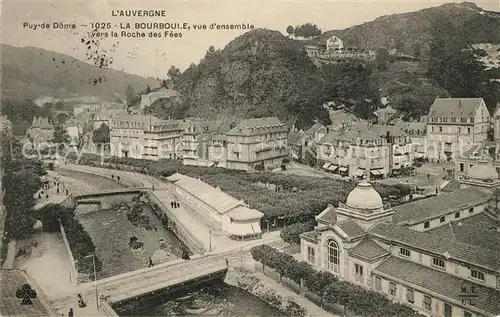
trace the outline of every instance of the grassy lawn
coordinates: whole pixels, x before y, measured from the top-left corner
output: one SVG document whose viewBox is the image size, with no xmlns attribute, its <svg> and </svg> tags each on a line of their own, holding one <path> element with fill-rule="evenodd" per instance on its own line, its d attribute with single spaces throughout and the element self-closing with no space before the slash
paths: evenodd
<svg viewBox="0 0 500 317">
<path fill-rule="evenodd" d="M 155 261 L 156 263 L 170 261 L 180 258 L 182 243 L 176 238 L 174 234 L 164 228 L 159 219 L 147 209 L 142 212 L 150 219 L 153 229 L 149 230 L 133 224 L 128 220 L 126 203 L 131 201 L 130 195 L 125 198 L 121 195 L 121 200 L 115 199 L 113 201 L 106 199 L 105 203 L 113 203 L 113 208 L 99 211 L 81 213 L 78 217 L 79 220 L 91 237 L 96 247 L 97 256 L 102 260 L 102 271 L 98 273 L 98 279 L 103 278 L 147 267 L 149 262 L 149 257 L 152 257 L 155 251 L 162 249 L 165 255 L 160 261 Z M 139 241 L 143 241 L 143 247 L 134 251 L 129 245 L 129 241 L 132 236 L 137 237 Z M 81 208 L 97 208 L 90 206 L 82 206 Z M 121 202 L 125 203 L 121 206 L 116 206 Z M 161 243 L 160 239 L 165 239 L 165 243 Z"/>
</svg>

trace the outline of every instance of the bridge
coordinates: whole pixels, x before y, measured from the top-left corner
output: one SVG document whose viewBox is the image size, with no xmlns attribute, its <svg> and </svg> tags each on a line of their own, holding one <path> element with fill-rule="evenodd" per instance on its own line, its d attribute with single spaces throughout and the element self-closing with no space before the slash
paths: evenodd
<svg viewBox="0 0 500 317">
<path fill-rule="evenodd" d="M 75 195 L 74 198 L 75 200 L 79 200 L 92 198 L 96 198 L 106 196 L 120 195 L 127 194 L 135 194 L 146 191 L 146 190 L 150 190 L 152 188 L 118 188 L 120 189 L 105 190 L 101 190 L 98 192 L 91 192 Z"/>
<path fill-rule="evenodd" d="M 85 299 L 95 298 L 96 290 L 100 299 L 105 297 L 105 301 L 110 304 L 116 304 L 146 295 L 158 296 L 175 289 L 187 287 L 193 283 L 200 282 L 205 280 L 223 278 L 227 272 L 226 259 L 229 261 L 229 266 L 239 266 L 250 258 L 250 254 L 244 249 L 220 254 L 199 256 L 190 260 L 180 260 L 164 263 L 148 268 L 138 270 L 85 284 L 85 289 L 80 292 Z M 52 306 L 57 310 L 61 312 L 66 312 L 67 307 L 74 305 L 75 299 L 74 295 L 51 302 Z"/>
</svg>

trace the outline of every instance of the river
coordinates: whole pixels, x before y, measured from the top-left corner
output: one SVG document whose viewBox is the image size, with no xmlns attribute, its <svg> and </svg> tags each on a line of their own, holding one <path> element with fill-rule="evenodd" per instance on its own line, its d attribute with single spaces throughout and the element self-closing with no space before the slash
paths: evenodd
<svg viewBox="0 0 500 317">
<path fill-rule="evenodd" d="M 222 282 L 192 290 L 188 290 L 184 293 L 173 294 L 167 298 L 149 300 L 139 299 L 114 308 L 119 316 L 177 316 L 181 317 L 210 316 L 218 317 L 237 316 L 260 317 L 285 317 L 286 315 L 246 291 Z M 80 183 L 70 182 L 66 185 L 73 190 L 77 190 L 77 186 L 87 186 L 99 189 L 105 189 L 124 188 L 114 181 L 106 178 L 79 172 L 55 169 L 63 178 L 72 178 Z M 103 202 L 112 204 L 117 200 L 128 201 L 130 195 L 103 198 Z M 168 242 L 177 249 L 180 243 L 173 233 L 168 232 Z M 104 232 L 109 237 L 109 229 L 107 230 L 91 230 L 95 233 Z M 105 225 L 106 221 L 100 221 L 101 225 Z M 116 270 L 118 262 L 113 263 Z M 129 264 L 123 268 L 131 269 Z M 117 254 L 124 254 L 124 252 L 113 252 Z M 97 222 L 92 227 L 99 224 L 99 219 Z M 113 240 L 108 238 L 108 244 Z M 124 273 L 116 271 L 112 273 Z"/>
</svg>

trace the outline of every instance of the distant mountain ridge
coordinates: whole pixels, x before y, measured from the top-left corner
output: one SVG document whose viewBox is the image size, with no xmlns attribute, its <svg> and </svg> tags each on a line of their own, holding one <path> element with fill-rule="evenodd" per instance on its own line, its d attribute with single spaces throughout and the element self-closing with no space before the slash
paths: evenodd
<svg viewBox="0 0 500 317">
<path fill-rule="evenodd" d="M 2 98 L 18 100 L 27 98 L 35 100 L 40 97 L 49 96 L 61 99 L 85 96 L 95 96 L 112 102 L 116 97 L 116 93 L 124 96 L 125 90 L 128 85 L 132 85 L 136 91 L 144 89 L 148 84 L 154 86 L 159 85 L 157 80 L 130 74 L 118 70 L 107 68 L 100 68 L 82 61 L 70 56 L 34 47 L 16 47 L 5 44 L 0 44 L 2 56 L 1 68 L 2 84 Z"/>
<path fill-rule="evenodd" d="M 450 3 L 413 12 L 383 16 L 368 22 L 341 30 L 333 30 L 325 32 L 315 40 L 323 42 L 328 38 L 334 35 L 340 37 L 347 46 L 373 50 L 380 49 L 396 49 L 400 52 L 414 56 L 427 55 L 428 44 L 431 38 L 433 24 L 440 21 L 447 21 L 453 25 L 465 41 L 472 43 L 500 43 L 500 12 L 486 11 L 471 2 L 463 3 Z"/>
</svg>

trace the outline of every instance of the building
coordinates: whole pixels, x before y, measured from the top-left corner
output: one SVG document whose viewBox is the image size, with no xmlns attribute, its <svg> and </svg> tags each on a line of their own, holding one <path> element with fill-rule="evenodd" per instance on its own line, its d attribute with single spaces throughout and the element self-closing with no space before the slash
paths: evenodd
<svg viewBox="0 0 500 317">
<path fill-rule="evenodd" d="M 415 159 L 425 159 L 427 154 L 426 149 L 426 122 L 402 122 L 394 125 L 398 126 L 406 134 L 410 137 L 412 148 L 413 155 Z"/>
<path fill-rule="evenodd" d="M 112 108 L 114 109 L 109 109 L 101 111 L 93 115 L 91 120 L 93 127 L 94 130 L 97 130 L 103 123 L 107 125 L 109 127 L 114 117 L 119 117 L 120 115 L 124 115 L 128 114 L 126 109 L 124 108 Z"/>
<path fill-rule="evenodd" d="M 374 113 L 377 117 L 377 124 L 382 125 L 387 125 L 391 119 L 393 119 L 396 114 L 397 114 L 397 110 L 396 110 L 390 106 L 386 106 L 385 108 L 381 108 L 377 109 Z"/>
<path fill-rule="evenodd" d="M 195 119 L 185 120 L 183 135 L 183 165 L 209 166 L 216 165 L 222 167 L 226 167 L 227 161 L 227 139 L 225 135 L 235 124 L 217 120 L 207 121 Z"/>
<path fill-rule="evenodd" d="M 483 98 L 436 98 L 429 111 L 427 126 L 427 156 L 431 161 L 448 162 L 458 157 L 475 145 L 487 140 L 487 135 L 490 128 L 490 115 Z"/>
<path fill-rule="evenodd" d="M 319 67 L 324 64 L 338 63 L 353 60 L 371 61 L 375 59 L 375 53 L 371 51 L 366 51 L 353 48 L 345 48 L 342 40 L 335 36 L 333 36 L 326 41 L 326 45 L 324 44 L 320 46 L 310 45 L 305 46 L 306 53 L 313 62 Z"/>
<path fill-rule="evenodd" d="M 464 153 L 456 158 L 454 163 L 455 167 L 455 176 L 457 180 L 461 180 L 469 175 L 469 170 L 480 163 L 487 163 L 492 166 L 496 167 L 497 172 L 500 171 L 500 162 L 498 162 L 498 146 L 496 142 L 492 141 L 485 141 L 473 146 Z"/>
<path fill-rule="evenodd" d="M 68 135 L 69 135 L 72 142 L 76 142 L 78 145 L 80 138 L 83 134 L 83 124 L 73 118 L 66 121 L 63 125 L 63 126 L 67 131 Z"/>
<path fill-rule="evenodd" d="M 497 104 L 497 106 L 491 119 L 492 123 L 492 126 L 494 134 L 494 140 L 496 141 L 500 141 L 500 104 Z"/>
<path fill-rule="evenodd" d="M 168 99 L 172 98 L 177 99 L 179 98 L 179 94 L 175 90 L 171 89 L 168 89 L 164 87 L 159 88 L 159 89 L 152 91 L 148 94 L 141 95 L 140 109 L 142 110 L 152 105 L 156 100 L 163 99 Z"/>
<path fill-rule="evenodd" d="M 27 129 L 26 135 L 35 148 L 36 148 L 43 143 L 51 143 L 53 139 L 54 128 L 52 124 L 48 118 L 40 117 L 34 117 L 31 127 Z"/>
<path fill-rule="evenodd" d="M 288 129 L 277 117 L 260 118 L 246 119 L 237 124 L 236 126 L 226 133 L 227 139 L 227 168 L 240 170 L 269 169 L 273 169 L 279 167 L 288 155 L 287 139 Z"/>
<path fill-rule="evenodd" d="M 162 120 L 154 116 L 132 115 L 119 115 L 114 117 L 110 124 L 110 141 L 112 149 L 112 155 L 120 157 L 129 157 L 139 159 L 157 160 L 162 159 L 178 159 L 182 154 L 182 132 L 184 129 L 182 122 L 173 120 Z"/>
<path fill-rule="evenodd" d="M 382 178 L 395 173 L 399 173 L 403 167 L 411 166 L 413 159 L 411 140 L 409 136 L 402 131 L 399 127 L 393 126 L 385 126 L 360 123 L 356 123 L 351 125 L 346 125 L 342 128 L 337 130 L 330 130 L 322 139 L 318 144 L 318 163 L 327 171 L 344 176 L 353 178 L 357 177 L 362 178 L 369 169 L 371 177 Z"/>
<path fill-rule="evenodd" d="M 220 190 L 220 188 L 215 188 L 198 179 L 177 173 L 167 178 L 172 184 L 174 193 L 181 199 L 183 204 L 185 204 L 195 211 L 213 226 L 227 233 L 234 239 L 241 240 L 261 237 L 261 219 L 264 215 L 260 211 L 250 208 L 245 202 L 236 199 Z"/>
<path fill-rule="evenodd" d="M 361 182 L 349 194 L 345 203 L 336 208 L 330 205 L 316 217 L 317 223 L 315 230 L 301 234 L 301 254 L 303 259 L 319 270 L 325 270 L 345 280 L 385 295 L 397 302 L 406 304 L 426 316 L 462 316 L 466 317 L 485 316 L 495 316 L 500 314 L 500 253 L 498 246 L 500 239 L 496 222 L 500 218 L 485 207 L 489 199 L 483 192 L 473 189 L 464 189 L 445 200 L 442 195 L 395 207 L 383 204 L 382 199 L 369 182 Z M 448 226 L 459 226 L 454 219 L 474 224 L 465 237 L 458 237 L 449 233 Z M 480 231 L 475 230 L 480 220 L 484 225 Z M 425 230 L 420 227 L 422 223 L 431 223 Z"/>
<path fill-rule="evenodd" d="M 80 103 L 76 105 L 75 105 L 73 109 L 73 116 L 75 116 L 75 117 L 79 114 L 83 112 L 90 113 L 96 113 L 100 111 L 102 107 L 103 106 L 99 103 Z"/>
</svg>

